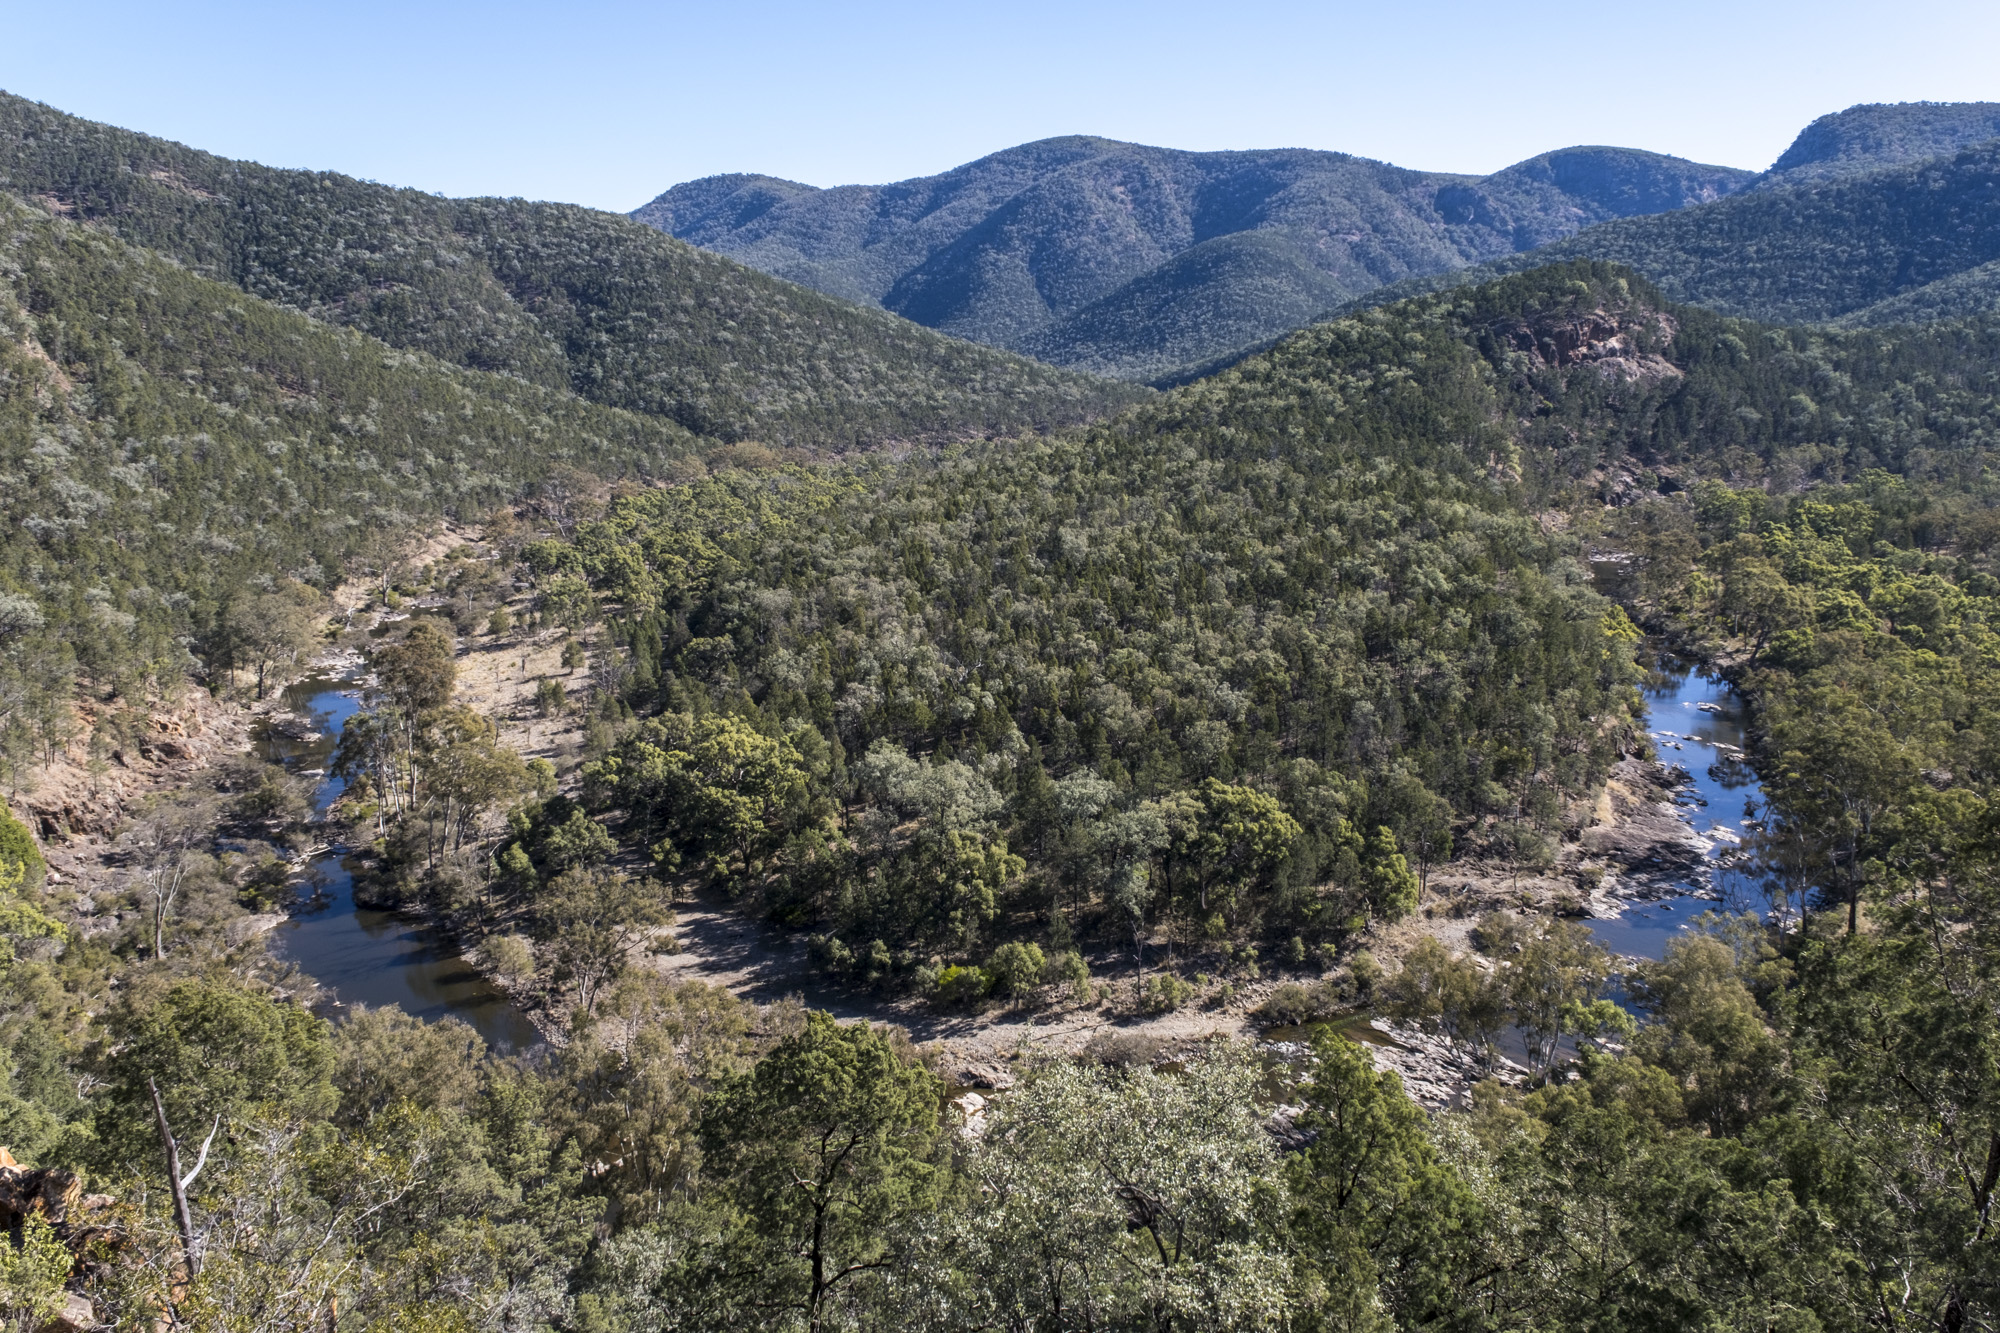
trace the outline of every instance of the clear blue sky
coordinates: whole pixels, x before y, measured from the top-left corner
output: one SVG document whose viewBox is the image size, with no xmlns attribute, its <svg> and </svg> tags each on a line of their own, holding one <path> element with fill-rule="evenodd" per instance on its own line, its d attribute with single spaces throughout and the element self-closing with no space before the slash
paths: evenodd
<svg viewBox="0 0 2000 1333">
<path fill-rule="evenodd" d="M 0 86 L 67 111 L 274 165 L 323 168 L 444 193 L 525 195 L 627 210 L 678 181 L 725 171 L 760 171 L 824 185 L 924 175 L 1031 138 L 1079 132 L 1194 149 L 1299 146 L 1345 150 L 1414 167 L 1484 173 L 1551 147 L 1614 143 L 1748 167 L 1765 167 L 1812 116 L 1863 101 L 2000 99 L 2000 5 L 1993 0 L 1569 5 L 1505 3 L 1060 3 L 914 4 L 456 3 L 437 0 L 311 4 L 0 0 Z"/>
</svg>

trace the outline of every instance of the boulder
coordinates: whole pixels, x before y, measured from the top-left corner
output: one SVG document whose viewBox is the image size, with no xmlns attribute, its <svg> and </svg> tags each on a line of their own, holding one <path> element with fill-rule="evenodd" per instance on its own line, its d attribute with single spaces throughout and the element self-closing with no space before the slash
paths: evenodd
<svg viewBox="0 0 2000 1333">
<path fill-rule="evenodd" d="M 73 1292 L 65 1292 L 63 1305 L 49 1320 L 41 1325 L 40 1333 L 82 1333 L 97 1326 L 93 1304 L 88 1298 Z"/>
<path fill-rule="evenodd" d="M 965 1064 L 955 1072 L 954 1083 L 960 1087 L 991 1090 L 1005 1090 L 1012 1087 L 1015 1081 L 1009 1072 L 992 1063 L 979 1062 Z"/>
<path fill-rule="evenodd" d="M 0 1228 L 10 1232 L 22 1225 L 27 1216 L 39 1215 L 52 1224 L 63 1223 L 82 1198 L 81 1182 L 75 1173 L 55 1167 L 29 1168 L 17 1162 L 5 1148 L 0 1148 Z"/>
</svg>

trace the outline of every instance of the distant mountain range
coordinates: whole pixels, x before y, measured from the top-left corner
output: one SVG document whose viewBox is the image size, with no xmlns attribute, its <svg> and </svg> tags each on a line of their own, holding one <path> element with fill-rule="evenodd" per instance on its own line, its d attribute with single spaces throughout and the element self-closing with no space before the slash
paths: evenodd
<svg viewBox="0 0 2000 1333">
<path fill-rule="evenodd" d="M 1373 293 L 1420 291 L 1458 269 L 1489 275 L 1581 254 L 1617 258 L 1656 278 L 1679 299 L 1705 299 L 1640 257 L 1569 239 L 1684 220 L 1687 237 L 1719 225 L 1716 246 L 1730 248 L 1728 217 L 1778 218 L 1789 207 L 1757 200 L 1951 152 L 2000 135 L 2000 103 L 1863 106 L 1815 120 L 1770 170 L 1762 174 L 1623 148 L 1581 147 L 1551 152 L 1484 177 L 1408 170 L 1339 153 L 1306 150 L 1194 153 L 1085 137 L 1050 139 L 1003 151 L 941 175 L 885 185 L 818 188 L 758 175 L 724 175 L 678 185 L 631 214 L 640 221 L 768 272 L 852 300 L 872 303 L 933 328 L 1073 368 L 1140 381 L 1171 382 Z M 1745 313 L 1790 318 L 1774 305 Z"/>
<path fill-rule="evenodd" d="M 331 173 L 274 169 L 74 117 L 0 92 L 0 190 L 66 221 L 157 251 L 193 271 L 294 311 L 475 370 L 496 372 L 674 423 L 710 439 L 841 450 L 881 444 L 1055 427 L 1091 418 L 1145 395 L 1143 390 L 1053 368 L 1016 355 L 956 340 L 881 311 L 806 290 L 614 215 L 574 206 L 509 199 L 447 199 Z"/>
<path fill-rule="evenodd" d="M 1673 299 L 1760 321 L 1868 326 L 1927 322 L 1982 313 L 2000 307 L 2000 136 L 2000 105 L 1858 109 L 1814 123 L 1757 187 L 1711 205 L 1604 224 L 1534 250 L 1457 271 L 1384 287 L 1353 304 L 1364 306 L 1579 258 L 1616 261 L 1647 275 Z M 1984 141 L 1895 165 L 1879 165 L 1903 152 L 1925 152 L 1948 140 L 1940 127 L 1949 124 Z"/>
<path fill-rule="evenodd" d="M 1307 150 L 1196 153 L 1070 136 L 1015 147 L 936 176 L 885 185 L 821 189 L 764 176 L 718 176 L 677 186 L 631 215 L 643 222 L 771 273 L 851 300 L 867 301 L 939 330 L 1076 368 L 1138 380 L 1298 326 L 1331 306 L 1400 279 L 1458 268 L 1565 237 L 1592 223 L 1717 199 L 1740 190 L 1755 173 L 1623 149 L 1579 148 L 1541 156 L 1486 177 L 1412 171 L 1339 153 Z"/>
</svg>

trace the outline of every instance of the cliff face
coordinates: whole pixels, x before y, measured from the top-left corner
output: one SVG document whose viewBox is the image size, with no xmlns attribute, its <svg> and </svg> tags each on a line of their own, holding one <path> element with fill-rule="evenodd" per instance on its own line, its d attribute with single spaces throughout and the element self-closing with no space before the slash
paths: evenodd
<svg viewBox="0 0 2000 1333">
<path fill-rule="evenodd" d="M 80 1285 L 96 1265 L 118 1249 L 121 1231 L 113 1214 L 117 1202 L 109 1195 L 84 1195 L 78 1175 L 56 1167 L 31 1168 L 18 1163 L 7 1149 L 0 1146 L 0 1228 L 16 1237 L 31 1217 L 47 1221 L 74 1258 L 66 1281 L 69 1287 Z M 97 1324 L 92 1302 L 76 1291 L 66 1289 L 53 1316 L 41 1326 L 41 1333 L 78 1333 Z"/>
<path fill-rule="evenodd" d="M 1502 318 L 1487 325 L 1489 334 L 1502 345 L 1523 354 L 1537 364 L 1560 370 L 1584 366 L 1621 381 L 1679 378 L 1682 373 L 1665 355 L 1678 329 L 1670 315 L 1650 308 L 1612 309 L 1601 307 L 1585 312 L 1543 316 Z"/>
</svg>

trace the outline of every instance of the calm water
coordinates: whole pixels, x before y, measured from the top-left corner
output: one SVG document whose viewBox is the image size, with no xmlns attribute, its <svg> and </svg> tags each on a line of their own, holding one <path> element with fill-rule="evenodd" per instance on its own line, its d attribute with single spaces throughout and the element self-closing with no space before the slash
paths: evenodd
<svg viewBox="0 0 2000 1333">
<path fill-rule="evenodd" d="M 1742 911 L 1752 908 L 1752 884 L 1748 877 L 1724 863 L 1746 834 L 1746 821 L 1762 808 L 1762 788 L 1743 759 L 1745 719 L 1742 699 L 1723 681 L 1680 664 L 1671 665 L 1663 688 L 1645 691 L 1649 712 L 1648 728 L 1663 763 L 1688 768 L 1693 780 L 1677 795 L 1677 802 L 1696 831 L 1715 840 L 1705 874 L 1689 884 L 1689 894 L 1638 905 L 1616 917 L 1588 922 L 1601 943 L 1619 954 L 1646 958 L 1661 958 L 1669 940 L 1703 912 L 1715 910 Z"/>
<path fill-rule="evenodd" d="M 455 947 L 419 923 L 355 904 L 351 873 L 338 849 L 314 862 L 309 872 L 317 895 L 294 911 L 290 920 L 272 934 L 273 952 L 294 962 L 332 992 L 342 1005 L 394 1006 L 429 1022 L 451 1014 L 469 1023 L 491 1046 L 503 1051 L 523 1051 L 539 1042 L 534 1028 L 503 994 L 460 957 Z M 320 679 L 301 682 L 285 692 L 285 704 L 295 713 L 311 717 L 314 737 L 301 740 L 267 728 L 259 744 L 263 756 L 316 779 L 314 812 L 322 816 L 344 789 L 345 781 L 326 771 L 343 725 L 360 709 L 356 690 L 344 682 Z"/>
</svg>

